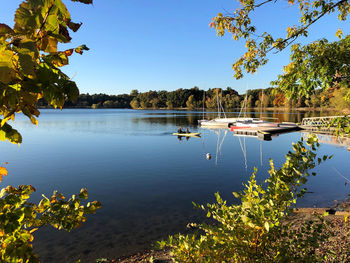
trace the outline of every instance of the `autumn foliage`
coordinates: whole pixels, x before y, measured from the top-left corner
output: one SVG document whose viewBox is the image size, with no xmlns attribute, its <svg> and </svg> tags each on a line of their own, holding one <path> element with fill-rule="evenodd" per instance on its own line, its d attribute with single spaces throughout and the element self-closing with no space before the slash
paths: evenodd
<svg viewBox="0 0 350 263">
<path fill-rule="evenodd" d="M 59 69 L 69 63 L 68 58 L 75 52 L 81 54 L 88 49 L 84 44 L 74 49 L 59 51 L 57 47 L 59 43 L 69 43 L 71 39 L 69 30 L 76 32 L 82 24 L 72 22 L 68 11 L 64 4 L 61 0 L 27 0 L 21 3 L 15 14 L 15 24 L 13 28 L 5 24 L 0 24 L 0 113 L 2 117 L 0 125 L 0 140 L 20 144 L 23 140 L 18 131 L 12 128 L 7 122 L 15 119 L 15 113 L 24 113 L 34 125 L 38 123 L 36 118 L 40 113 L 37 106 L 38 99 L 43 98 L 54 107 L 62 108 L 67 99 L 74 100 L 80 95 L 76 84 Z M 55 190 L 50 198 L 43 196 L 42 200 L 37 204 L 28 201 L 35 188 L 30 185 L 21 185 L 17 187 L 7 186 L 0 191 L 0 262 L 28 262 L 32 263 L 39 262 L 38 256 L 34 253 L 33 248 L 34 233 L 40 228 L 49 225 L 55 228 L 69 231 L 80 226 L 86 219 L 86 214 L 91 214 L 101 207 L 100 203 L 96 201 L 86 203 L 87 196 L 87 189 L 83 188 L 78 195 L 72 195 L 69 199 Z M 0 183 L 7 174 L 7 168 L 0 166 Z M 92 3 L 92 0 L 71 0 L 75 2 Z"/>
<path fill-rule="evenodd" d="M 14 120 L 16 112 L 26 114 L 33 124 L 37 124 L 37 118 L 40 113 L 36 105 L 38 100 L 43 98 L 52 106 L 62 108 L 66 100 L 75 100 L 79 94 L 77 86 L 60 68 L 68 64 L 70 56 L 75 52 L 81 54 L 88 49 L 84 44 L 74 49 L 58 50 L 58 43 L 66 44 L 72 40 L 69 31 L 76 32 L 82 24 L 73 22 L 67 9 L 62 0 L 28 0 L 21 3 L 15 14 L 15 23 L 13 28 L 0 22 L 0 90 L 0 117 L 0 139 L 20 143 L 22 139 L 17 131 L 11 128 L 7 121 Z M 76 2 L 91 3 L 93 0 L 75 0 Z"/>
</svg>

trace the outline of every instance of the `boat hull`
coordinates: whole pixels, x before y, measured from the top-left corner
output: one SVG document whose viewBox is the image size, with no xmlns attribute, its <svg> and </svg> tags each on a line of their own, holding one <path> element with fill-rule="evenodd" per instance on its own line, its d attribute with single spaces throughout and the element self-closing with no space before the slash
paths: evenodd
<svg viewBox="0 0 350 263">
<path fill-rule="evenodd" d="M 200 135 L 200 133 L 173 133 L 174 136 L 178 136 L 191 137 L 199 137 Z"/>
</svg>

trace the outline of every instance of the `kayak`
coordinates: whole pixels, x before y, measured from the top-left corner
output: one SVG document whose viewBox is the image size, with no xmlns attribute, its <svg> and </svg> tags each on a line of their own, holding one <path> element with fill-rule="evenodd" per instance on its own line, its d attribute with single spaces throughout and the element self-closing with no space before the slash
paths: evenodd
<svg viewBox="0 0 350 263">
<path fill-rule="evenodd" d="M 200 133 L 173 133 L 174 136 L 181 136 L 192 137 L 196 137 L 200 136 Z"/>
</svg>

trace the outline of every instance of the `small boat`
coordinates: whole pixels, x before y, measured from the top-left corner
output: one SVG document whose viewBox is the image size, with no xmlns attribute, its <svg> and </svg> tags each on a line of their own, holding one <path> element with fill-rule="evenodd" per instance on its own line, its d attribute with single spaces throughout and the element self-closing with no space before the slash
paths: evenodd
<svg viewBox="0 0 350 263">
<path fill-rule="evenodd" d="M 191 137 L 199 137 L 200 135 L 200 133 L 173 133 L 174 136 L 178 136 L 182 137 L 180 136 Z"/>
<path fill-rule="evenodd" d="M 262 120 L 256 119 L 249 119 L 242 121 L 238 121 L 233 125 L 230 126 L 232 132 L 235 129 L 251 128 L 258 127 L 265 125 L 267 122 Z"/>
</svg>

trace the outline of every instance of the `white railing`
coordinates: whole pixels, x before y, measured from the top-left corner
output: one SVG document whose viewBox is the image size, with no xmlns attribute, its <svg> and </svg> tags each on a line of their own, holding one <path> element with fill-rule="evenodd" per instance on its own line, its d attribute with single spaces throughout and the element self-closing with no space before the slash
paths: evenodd
<svg viewBox="0 0 350 263">
<path fill-rule="evenodd" d="M 337 118 L 342 117 L 344 116 L 326 116 L 322 117 L 317 117 L 303 118 L 302 123 L 300 123 L 304 126 L 325 126 L 329 124 L 331 120 Z"/>
</svg>

